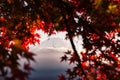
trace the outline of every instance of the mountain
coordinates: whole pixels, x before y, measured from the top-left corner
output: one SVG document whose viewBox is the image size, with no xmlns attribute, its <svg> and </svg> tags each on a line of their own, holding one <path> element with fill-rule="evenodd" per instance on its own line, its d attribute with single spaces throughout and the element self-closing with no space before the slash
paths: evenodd
<svg viewBox="0 0 120 80">
<path fill-rule="evenodd" d="M 67 48 L 70 47 L 66 44 L 65 40 L 63 40 L 59 38 L 49 38 L 40 44 L 42 45 L 40 46 L 45 47 L 52 47 L 57 48 L 60 47 L 58 48 L 63 47 Z"/>
<path fill-rule="evenodd" d="M 36 54 L 37 50 L 45 48 L 49 48 L 58 49 L 62 48 L 60 49 L 68 49 L 72 50 L 71 43 L 70 44 L 69 40 L 67 40 L 60 38 L 56 37 L 58 38 L 54 37 L 50 37 L 52 38 L 49 38 L 41 42 L 42 43 L 31 47 L 30 46 L 30 51 L 35 51 Z M 77 37 L 76 36 L 73 40 L 77 50 L 79 52 L 83 50 L 83 45 L 82 47 L 83 42 L 81 41 L 83 41 L 81 36 Z"/>
<path fill-rule="evenodd" d="M 71 49 L 71 47 L 69 43 L 67 43 L 69 42 L 60 38 L 48 38 L 48 39 L 42 42 L 41 43 L 41 44 L 31 47 L 29 51 L 33 52 L 34 53 L 40 52 L 39 51 L 39 49 L 49 48 L 56 49 Z"/>
</svg>

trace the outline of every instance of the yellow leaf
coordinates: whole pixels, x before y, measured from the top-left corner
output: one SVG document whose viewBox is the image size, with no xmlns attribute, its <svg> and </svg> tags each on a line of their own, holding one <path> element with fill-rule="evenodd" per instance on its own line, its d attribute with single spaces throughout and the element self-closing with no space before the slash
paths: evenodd
<svg viewBox="0 0 120 80">
<path fill-rule="evenodd" d="M 55 26 L 58 27 L 59 25 L 59 23 L 55 23 Z"/>
<path fill-rule="evenodd" d="M 100 6 L 102 0 L 94 0 L 93 6 L 94 4 L 96 9 Z"/>
<path fill-rule="evenodd" d="M 109 5 L 108 7 L 110 10 L 113 9 L 117 8 L 117 5 Z"/>
<path fill-rule="evenodd" d="M 113 12 L 117 9 L 117 5 L 113 4 L 110 4 L 108 7 L 108 8 L 107 12 L 110 13 L 115 13 Z"/>
<path fill-rule="evenodd" d="M 60 16 L 59 20 L 60 22 L 63 18 L 64 17 Z"/>
<path fill-rule="evenodd" d="M 21 41 L 22 40 L 20 40 L 16 38 L 17 39 L 13 39 L 14 45 L 16 47 L 20 49 L 22 48 Z"/>
</svg>

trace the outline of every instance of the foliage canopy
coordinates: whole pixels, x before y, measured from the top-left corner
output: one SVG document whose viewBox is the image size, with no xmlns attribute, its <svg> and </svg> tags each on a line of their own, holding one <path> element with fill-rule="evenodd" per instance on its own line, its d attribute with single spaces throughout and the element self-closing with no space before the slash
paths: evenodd
<svg viewBox="0 0 120 80">
<path fill-rule="evenodd" d="M 120 32 L 120 0 L 0 0 L 0 75 L 6 80 L 25 80 L 26 77 L 28 77 L 29 72 L 32 68 L 30 66 L 30 60 L 34 60 L 33 55 L 32 53 L 28 52 L 29 45 L 41 42 L 39 41 L 40 35 L 34 32 L 37 30 L 42 30 L 49 35 L 55 34 L 54 33 L 54 31 L 67 31 L 66 37 L 70 40 L 73 50 L 73 52 L 69 51 L 65 53 L 65 54 L 62 58 L 61 56 L 62 61 L 69 61 L 72 65 L 72 63 L 76 64 L 75 67 L 66 71 L 68 75 L 68 76 L 65 77 L 62 73 L 59 77 L 60 80 L 72 80 L 76 79 L 81 80 L 87 79 L 92 80 L 98 79 L 96 80 L 118 80 L 120 79 L 119 74 L 120 76 Z M 83 52 L 77 52 L 75 46 L 73 42 L 73 37 L 81 35 L 83 39 L 83 48 L 86 50 Z M 25 58 L 28 60 L 28 64 L 25 64 L 21 70 L 19 67 L 19 62 L 20 56 Z M 11 73 L 11 76 L 7 75 Z"/>
</svg>

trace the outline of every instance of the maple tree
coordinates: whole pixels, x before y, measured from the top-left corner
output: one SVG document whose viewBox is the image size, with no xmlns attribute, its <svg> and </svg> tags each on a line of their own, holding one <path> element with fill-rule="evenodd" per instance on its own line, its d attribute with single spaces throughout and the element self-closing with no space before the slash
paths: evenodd
<svg viewBox="0 0 120 80">
<path fill-rule="evenodd" d="M 34 44 L 39 42 L 40 35 L 36 33 L 36 30 L 41 30 L 50 35 L 54 34 L 54 31 L 67 31 L 66 38 L 70 40 L 73 50 L 74 51 L 69 51 L 64 53 L 66 54 L 62 57 L 61 56 L 62 61 L 69 61 L 71 65 L 72 64 L 76 64 L 73 68 L 66 71 L 67 75 L 62 75 L 64 74 L 59 75 L 59 79 L 62 80 L 72 80 L 76 79 L 81 80 L 108 80 L 118 80 L 120 79 L 119 74 L 120 76 L 120 21 L 120 0 L 0 0 L 0 76 L 1 76 L 6 80 L 24 80 L 28 77 L 29 73 L 32 69 L 30 66 L 30 61 L 34 61 L 34 57 L 33 59 L 34 54 L 29 52 L 28 49 L 29 49 L 29 45 Z M 84 51 L 82 52 L 77 52 L 73 39 L 75 36 L 79 36 L 81 35 L 83 39 L 83 45 Z M 28 62 L 28 63 L 24 65 L 21 70 L 19 63 L 20 57 L 21 57 L 25 58 Z"/>
</svg>

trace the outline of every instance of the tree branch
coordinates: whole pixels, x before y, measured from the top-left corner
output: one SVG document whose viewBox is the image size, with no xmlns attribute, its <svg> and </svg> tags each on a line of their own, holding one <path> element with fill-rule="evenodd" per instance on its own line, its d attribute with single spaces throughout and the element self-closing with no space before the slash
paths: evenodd
<svg viewBox="0 0 120 80">
<path fill-rule="evenodd" d="M 64 10 L 66 10 L 67 11 L 68 8 L 70 9 L 70 7 L 66 5 L 62 0 L 58 0 L 59 3 L 61 3 L 61 5 L 59 7 L 61 9 L 61 13 L 63 17 L 63 20 L 64 20 L 66 27 L 66 31 L 67 31 L 70 42 L 75 55 L 76 55 L 77 58 L 77 61 L 78 61 L 78 66 L 80 66 L 80 69 L 81 69 L 83 75 L 85 75 L 86 78 L 88 78 L 86 77 L 86 74 L 82 66 L 82 64 L 81 64 L 81 59 L 80 59 L 80 56 L 78 54 L 77 50 L 76 49 L 74 42 L 73 42 L 73 38 L 72 38 L 72 31 L 71 31 L 68 23 L 68 20 L 66 19 L 66 14 L 64 14 Z M 71 14 L 67 12 L 68 14 Z M 72 11 L 72 10 L 71 10 Z M 72 13 L 72 12 L 71 12 Z M 69 16 L 68 17 L 69 17 Z"/>
</svg>

